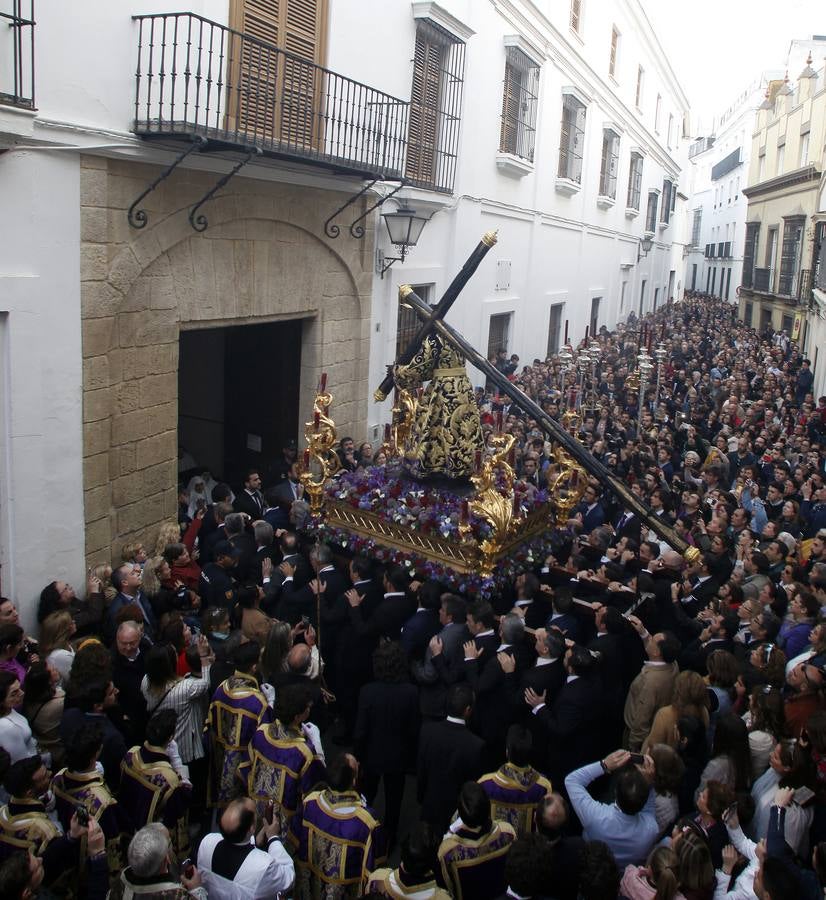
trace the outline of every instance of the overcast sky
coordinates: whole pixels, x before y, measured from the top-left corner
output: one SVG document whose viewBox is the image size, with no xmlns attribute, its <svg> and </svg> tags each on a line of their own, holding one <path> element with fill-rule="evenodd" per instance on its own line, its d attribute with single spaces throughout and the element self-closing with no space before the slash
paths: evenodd
<svg viewBox="0 0 826 900">
<path fill-rule="evenodd" d="M 712 0 L 642 0 L 641 1 L 691 105 L 692 130 L 697 134 L 698 123 L 710 123 L 711 117 L 725 109 L 734 97 L 765 69 L 785 69 L 789 44 L 792 39 L 810 39 L 813 34 L 826 34 L 826 1 L 818 0 Z M 815 59 L 812 66 L 820 68 L 824 61 Z M 795 79 L 799 72 L 790 72 L 790 77 Z"/>
</svg>

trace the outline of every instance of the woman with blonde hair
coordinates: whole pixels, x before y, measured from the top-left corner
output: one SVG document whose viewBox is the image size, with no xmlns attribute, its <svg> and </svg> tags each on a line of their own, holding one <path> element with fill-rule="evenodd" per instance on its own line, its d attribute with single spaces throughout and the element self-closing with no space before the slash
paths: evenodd
<svg viewBox="0 0 826 900">
<path fill-rule="evenodd" d="M 677 880 L 683 896 L 688 900 L 712 900 L 716 886 L 715 870 L 709 845 L 698 825 L 688 819 L 681 819 L 672 833 L 671 846 L 677 857 Z"/>
<path fill-rule="evenodd" d="M 51 613 L 45 618 L 41 626 L 40 647 L 40 655 L 53 666 L 60 676 L 61 686 L 65 687 L 68 683 L 72 666 L 75 656 L 75 651 L 70 641 L 77 630 L 71 613 L 66 610 Z"/>
<path fill-rule="evenodd" d="M 679 890 L 678 874 L 679 862 L 677 855 L 671 847 L 659 846 L 650 853 L 645 866 L 627 865 L 620 886 L 620 895 L 628 900 L 685 900 L 684 896 Z"/>
<path fill-rule="evenodd" d="M 685 671 L 678 674 L 674 686 L 674 691 L 671 704 L 659 709 L 655 716 L 648 736 L 643 743 L 642 752 L 647 752 L 648 748 L 656 744 L 665 744 L 676 748 L 678 741 L 676 726 L 681 717 L 692 717 L 698 719 L 708 729 L 709 721 L 707 692 L 704 680 L 697 672 Z"/>
<path fill-rule="evenodd" d="M 111 565 L 107 563 L 100 563 L 93 567 L 90 574 L 99 582 L 99 590 L 103 593 L 104 597 L 105 605 L 108 606 L 118 593 L 112 584 L 112 576 L 113 570 Z"/>
</svg>

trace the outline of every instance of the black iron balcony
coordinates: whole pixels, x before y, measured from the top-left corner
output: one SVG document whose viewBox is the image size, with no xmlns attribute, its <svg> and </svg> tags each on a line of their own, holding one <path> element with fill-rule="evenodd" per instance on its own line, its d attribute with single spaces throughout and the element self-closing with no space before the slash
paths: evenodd
<svg viewBox="0 0 826 900">
<path fill-rule="evenodd" d="M 808 306 L 812 299 L 812 270 L 805 269 L 800 272 L 798 280 L 797 299 L 802 305 Z"/>
<path fill-rule="evenodd" d="M 34 44 L 34 0 L 0 0 L 0 104 L 8 104 L 28 109 L 34 109 L 35 61 Z"/>
<path fill-rule="evenodd" d="M 768 268 L 754 268 L 753 288 L 755 291 L 768 292 L 772 291 L 773 270 Z"/>
<path fill-rule="evenodd" d="M 133 132 L 143 137 L 171 139 L 202 137 L 220 149 L 258 149 L 266 156 L 320 166 L 363 177 L 397 179 L 403 176 L 409 103 L 335 73 L 274 45 L 188 12 L 133 16 L 139 27 Z"/>
</svg>

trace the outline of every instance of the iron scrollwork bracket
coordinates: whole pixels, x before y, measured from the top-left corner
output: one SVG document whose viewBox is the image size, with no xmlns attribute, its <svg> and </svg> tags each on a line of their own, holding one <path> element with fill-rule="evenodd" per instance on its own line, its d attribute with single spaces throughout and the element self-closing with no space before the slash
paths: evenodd
<svg viewBox="0 0 826 900">
<path fill-rule="evenodd" d="M 148 216 L 145 210 L 138 208 L 139 204 L 165 180 L 192 153 L 201 151 L 207 143 L 206 139 L 200 136 L 193 137 L 193 143 L 178 155 L 174 161 L 162 171 L 160 175 L 138 196 L 129 208 L 127 218 L 131 227 L 138 229 L 144 228 L 148 222 Z"/>
<path fill-rule="evenodd" d="M 193 229 L 198 232 L 204 232 L 208 226 L 208 220 L 204 214 L 195 215 L 199 209 L 235 176 L 241 168 L 248 164 L 253 157 L 259 157 L 264 153 L 258 146 L 247 149 L 245 157 L 236 164 L 231 171 L 222 176 L 219 180 L 190 210 L 188 218 Z"/>
<path fill-rule="evenodd" d="M 366 233 L 363 225 L 359 224 L 364 219 L 373 211 L 378 208 L 385 202 L 401 190 L 405 186 L 405 182 L 401 181 L 398 186 L 367 209 L 364 213 L 351 223 L 349 229 L 351 236 L 357 239 L 362 239 Z"/>
<path fill-rule="evenodd" d="M 367 184 L 358 192 L 349 198 L 342 206 L 335 210 L 329 218 L 324 222 L 324 232 L 329 238 L 334 239 L 338 237 L 340 233 L 340 227 L 332 222 L 334 219 L 347 208 L 358 201 L 364 195 L 377 183 L 378 178 L 371 181 Z"/>
</svg>

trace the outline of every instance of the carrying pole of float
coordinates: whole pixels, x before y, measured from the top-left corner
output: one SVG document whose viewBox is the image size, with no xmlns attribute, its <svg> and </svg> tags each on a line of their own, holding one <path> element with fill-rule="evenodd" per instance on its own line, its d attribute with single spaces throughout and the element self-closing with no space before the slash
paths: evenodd
<svg viewBox="0 0 826 900">
<path fill-rule="evenodd" d="M 538 422 L 545 432 L 603 486 L 617 495 L 626 508 L 635 513 L 643 523 L 690 562 L 695 562 L 701 553 L 698 549 L 691 546 L 657 516 L 654 511 L 630 491 L 627 485 L 618 478 L 535 402 L 512 383 L 484 357 L 456 330 L 440 319 L 436 320 L 430 307 L 406 284 L 399 288 L 400 301 L 411 307 L 422 320 L 426 320 L 443 338 L 460 352 L 479 370 L 496 385 L 498 389 Z"/>
<path fill-rule="evenodd" d="M 435 322 L 442 319 L 452 305 L 467 282 L 474 273 L 485 256 L 497 241 L 497 232 L 486 232 L 483 237 L 443 295 L 436 307 L 432 309 L 425 305 L 427 312 L 418 330 L 407 346 L 395 361 L 397 365 L 405 365 L 411 362 L 425 340 L 435 329 Z M 377 403 L 386 399 L 394 384 L 392 375 L 389 371 L 373 395 Z"/>
</svg>

